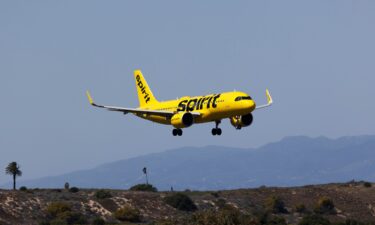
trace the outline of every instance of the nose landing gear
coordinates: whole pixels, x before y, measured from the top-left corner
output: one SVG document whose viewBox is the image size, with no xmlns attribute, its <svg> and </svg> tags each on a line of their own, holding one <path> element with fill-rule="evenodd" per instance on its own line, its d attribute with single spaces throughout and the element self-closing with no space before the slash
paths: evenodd
<svg viewBox="0 0 375 225">
<path fill-rule="evenodd" d="M 216 136 L 215 135 L 221 136 L 220 135 L 222 134 L 222 130 L 218 127 L 221 122 L 220 119 L 219 121 L 215 121 L 215 128 L 212 129 L 212 135 Z"/>
</svg>

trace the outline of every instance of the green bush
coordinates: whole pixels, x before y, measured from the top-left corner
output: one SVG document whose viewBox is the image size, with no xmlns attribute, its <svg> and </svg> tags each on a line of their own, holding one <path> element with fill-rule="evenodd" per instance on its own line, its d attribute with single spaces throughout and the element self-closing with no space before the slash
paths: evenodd
<svg viewBox="0 0 375 225">
<path fill-rule="evenodd" d="M 37 224 L 40 225 L 50 225 L 50 222 L 45 220 L 41 221 Z"/>
<path fill-rule="evenodd" d="M 18 189 L 21 191 L 27 191 L 28 190 L 27 187 L 23 186 L 22 186 Z"/>
<path fill-rule="evenodd" d="M 269 211 L 264 209 L 258 208 L 257 209 L 253 209 L 255 210 L 251 213 L 257 218 L 256 222 L 263 225 L 285 225 L 287 224 L 285 219 L 283 217 L 274 215 Z"/>
<path fill-rule="evenodd" d="M 326 219 L 319 215 L 314 214 L 312 215 L 308 215 L 302 218 L 302 219 L 299 224 L 300 225 L 330 225 L 330 221 Z"/>
<path fill-rule="evenodd" d="M 344 222 L 333 223 L 336 225 L 370 225 L 374 223 L 369 222 L 371 223 L 365 223 L 352 219 L 348 219 Z"/>
<path fill-rule="evenodd" d="M 133 191 L 138 191 L 153 192 L 157 192 L 157 188 L 150 184 L 138 184 L 136 185 L 131 187 L 130 190 Z"/>
<path fill-rule="evenodd" d="M 93 218 L 92 225 L 105 225 L 105 220 L 99 217 L 98 217 L 94 219 Z"/>
<path fill-rule="evenodd" d="M 215 201 L 215 205 L 220 209 L 224 208 L 225 206 L 226 208 L 227 203 L 225 199 L 219 198 L 221 199 L 219 199 Z"/>
<path fill-rule="evenodd" d="M 164 201 L 169 205 L 179 210 L 186 211 L 194 211 L 198 208 L 196 206 L 189 196 L 186 195 L 181 193 L 178 193 L 170 195 L 166 197 L 165 197 Z"/>
<path fill-rule="evenodd" d="M 50 220 L 49 225 L 68 225 L 66 221 L 59 219 L 55 219 L 51 221 Z"/>
<path fill-rule="evenodd" d="M 271 196 L 267 198 L 265 202 L 265 207 L 267 211 L 274 213 L 285 213 L 289 212 L 285 209 L 285 205 L 281 198 L 277 196 Z"/>
<path fill-rule="evenodd" d="M 334 204 L 332 200 L 326 197 L 321 197 L 316 205 L 314 209 L 314 212 L 318 214 L 334 214 L 336 213 L 334 209 Z"/>
<path fill-rule="evenodd" d="M 198 212 L 193 214 L 186 224 L 193 225 L 213 225 L 211 224 L 218 225 L 257 225 L 259 224 L 255 218 L 251 216 L 242 214 L 239 210 L 233 207 L 231 208 L 227 208 L 223 210 L 215 211 L 217 210 L 207 210 Z M 180 223 L 164 223 L 167 224 L 182 224 Z"/>
<path fill-rule="evenodd" d="M 55 218 L 59 215 L 66 212 L 70 212 L 71 211 L 71 207 L 68 203 L 64 202 L 51 202 L 47 207 L 47 213 L 51 218 Z"/>
<path fill-rule="evenodd" d="M 267 225 L 287 225 L 285 218 L 278 216 L 270 216 L 270 217 L 267 222 Z"/>
<path fill-rule="evenodd" d="M 58 219 L 60 219 L 64 221 L 68 224 L 71 225 L 76 224 L 74 225 L 83 224 L 87 224 L 86 218 L 80 213 L 76 212 L 72 212 L 69 211 L 62 213 L 58 215 Z"/>
<path fill-rule="evenodd" d="M 295 211 L 299 213 L 305 213 L 307 210 L 305 205 L 303 204 L 299 204 L 295 206 Z"/>
<path fill-rule="evenodd" d="M 49 223 L 50 225 L 55 224 L 69 224 L 67 225 L 76 224 L 86 224 L 87 222 L 85 217 L 80 213 L 76 212 L 72 212 L 72 208 L 71 207 L 68 203 L 64 202 L 51 202 L 47 207 L 47 213 L 48 217 L 52 220 Z"/>
<path fill-rule="evenodd" d="M 364 184 L 364 187 L 370 188 L 368 187 L 372 187 L 372 184 L 369 182 L 364 182 L 363 186 Z"/>
<path fill-rule="evenodd" d="M 119 209 L 114 213 L 114 217 L 119 220 L 121 221 L 136 222 L 140 222 L 140 213 L 138 209 L 133 208 L 126 206 L 124 207 Z"/>
<path fill-rule="evenodd" d="M 72 193 L 76 193 L 79 192 L 79 188 L 75 187 L 72 187 L 68 190 Z"/>
<path fill-rule="evenodd" d="M 110 198 L 112 197 L 111 193 L 107 190 L 101 189 L 103 190 L 99 190 L 95 192 L 95 197 L 98 199 L 103 199 Z"/>
</svg>

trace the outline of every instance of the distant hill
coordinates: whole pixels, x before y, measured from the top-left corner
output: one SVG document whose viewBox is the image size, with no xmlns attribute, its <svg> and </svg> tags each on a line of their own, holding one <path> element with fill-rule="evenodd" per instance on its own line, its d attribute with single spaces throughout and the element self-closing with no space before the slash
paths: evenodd
<svg viewBox="0 0 375 225">
<path fill-rule="evenodd" d="M 344 137 L 332 140 L 325 137 L 312 138 L 301 136 L 283 138 L 283 140 L 254 149 L 242 149 L 216 146 L 198 147 L 186 147 L 109 163 L 89 170 L 79 171 L 58 176 L 20 182 L 19 186 L 52 188 L 61 187 L 67 182 L 74 186 L 85 188 L 110 188 L 119 189 L 128 188 L 135 184 L 144 182 L 142 170 L 145 165 L 148 169 L 150 182 L 160 190 L 169 190 L 172 185 L 175 190 L 191 189 L 196 190 L 214 190 L 258 187 L 263 185 L 270 186 L 298 186 L 303 185 L 336 182 L 345 182 L 353 179 L 375 181 L 375 136 Z"/>
</svg>

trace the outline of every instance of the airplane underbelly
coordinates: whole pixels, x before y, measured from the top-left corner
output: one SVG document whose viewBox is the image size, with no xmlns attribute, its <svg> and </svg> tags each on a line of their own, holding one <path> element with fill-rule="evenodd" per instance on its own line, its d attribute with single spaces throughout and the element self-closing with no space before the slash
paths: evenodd
<svg viewBox="0 0 375 225">
<path fill-rule="evenodd" d="M 227 118 L 228 118 L 241 115 L 245 115 L 251 113 L 251 110 L 245 110 L 241 109 L 243 110 L 213 110 L 205 112 L 202 117 L 197 118 L 195 121 L 195 123 L 202 123 L 220 120 Z"/>
<path fill-rule="evenodd" d="M 167 125 L 171 125 L 170 119 L 168 119 L 164 116 L 152 115 L 147 115 L 141 114 L 143 115 L 137 115 L 136 113 L 136 116 L 140 117 L 140 118 L 148 120 L 154 122 Z"/>
</svg>

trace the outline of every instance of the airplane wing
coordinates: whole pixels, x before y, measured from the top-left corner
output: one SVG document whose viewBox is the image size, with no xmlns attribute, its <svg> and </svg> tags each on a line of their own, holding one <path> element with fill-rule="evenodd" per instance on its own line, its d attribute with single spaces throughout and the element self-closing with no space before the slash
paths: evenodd
<svg viewBox="0 0 375 225">
<path fill-rule="evenodd" d="M 86 93 L 89 101 L 91 105 L 96 107 L 103 108 L 104 108 L 110 111 L 114 111 L 121 112 L 125 114 L 130 113 L 143 114 L 152 115 L 156 115 L 170 117 L 171 117 L 178 112 L 171 111 L 159 110 L 135 109 L 136 108 L 126 108 L 114 106 L 109 106 L 99 105 L 94 102 L 93 99 L 88 91 Z M 189 112 L 194 116 L 199 116 L 200 114 L 201 113 L 195 112 Z"/>
<path fill-rule="evenodd" d="M 259 109 L 267 107 L 273 104 L 273 100 L 268 89 L 266 89 L 267 103 L 268 104 L 257 106 L 256 109 Z"/>
</svg>

